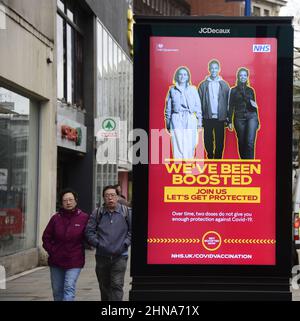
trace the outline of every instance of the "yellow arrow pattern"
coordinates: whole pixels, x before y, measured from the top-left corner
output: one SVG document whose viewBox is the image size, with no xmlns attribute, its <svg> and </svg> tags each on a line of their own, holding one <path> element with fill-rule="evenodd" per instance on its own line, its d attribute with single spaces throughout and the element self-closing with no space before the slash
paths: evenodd
<svg viewBox="0 0 300 321">
<path fill-rule="evenodd" d="M 224 242 L 226 244 L 275 244 L 276 242 L 276 240 L 272 239 L 225 239 Z"/>
<path fill-rule="evenodd" d="M 148 243 L 159 244 L 181 243 L 184 244 L 194 244 L 199 243 L 202 241 L 200 239 L 190 238 L 148 238 Z M 277 240 L 271 239 L 224 239 L 224 243 L 227 244 L 257 244 L 261 245 L 270 244 L 275 244 Z"/>
<path fill-rule="evenodd" d="M 200 239 L 186 238 L 148 238 L 148 243 L 160 243 L 158 244 L 165 243 L 182 243 L 191 244 L 200 243 L 201 241 Z"/>
</svg>

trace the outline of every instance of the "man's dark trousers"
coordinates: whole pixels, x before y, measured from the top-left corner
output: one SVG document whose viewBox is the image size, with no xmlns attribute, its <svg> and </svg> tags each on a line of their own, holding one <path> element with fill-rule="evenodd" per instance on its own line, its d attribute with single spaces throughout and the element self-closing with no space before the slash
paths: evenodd
<svg viewBox="0 0 300 321">
<path fill-rule="evenodd" d="M 121 256 L 112 257 L 100 256 L 96 255 L 96 273 L 100 289 L 101 297 L 101 301 L 122 301 L 124 292 L 123 293 L 124 280 L 127 264 L 128 256 L 120 255 Z"/>
</svg>

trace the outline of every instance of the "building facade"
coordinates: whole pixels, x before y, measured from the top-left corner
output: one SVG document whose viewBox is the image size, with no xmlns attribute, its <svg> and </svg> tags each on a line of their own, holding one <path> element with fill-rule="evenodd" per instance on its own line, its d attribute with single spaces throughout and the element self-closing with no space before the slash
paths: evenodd
<svg viewBox="0 0 300 321">
<path fill-rule="evenodd" d="M 130 198 L 130 174 L 131 168 L 123 142 L 127 140 L 128 134 L 132 126 L 132 64 L 127 34 L 129 1 L 123 0 L 100 1 L 85 0 L 19 0 L 13 1 L 7 0 L 0 3 L 0 156 L 0 265 L 4 266 L 7 277 L 45 263 L 46 256 L 42 246 L 41 237 L 47 223 L 59 205 L 58 199 L 59 191 L 66 187 L 71 187 L 79 193 L 79 207 L 90 213 L 97 203 L 102 201 L 100 195 L 104 185 L 121 182 L 123 193 Z M 106 118 L 116 119 L 120 135 L 114 139 L 103 138 L 96 135 Z M 111 144 L 118 147 L 112 158 L 107 159 L 104 154 L 110 150 Z"/>
<path fill-rule="evenodd" d="M 235 16 L 244 16 L 245 6 L 245 1 L 215 0 L 211 1 L 199 0 L 187 0 L 191 7 L 191 15 L 212 15 Z M 286 5 L 287 1 L 285 0 L 251 0 L 251 16 L 278 16 L 281 7 Z"/>
<path fill-rule="evenodd" d="M 0 170 L 1 174 L 0 193 L 0 264 L 5 267 L 7 275 L 14 274 L 38 265 L 40 240 L 43 229 L 49 218 L 49 214 L 55 210 L 56 162 L 56 107 L 56 73 L 55 52 L 55 22 L 56 2 L 51 0 L 33 1 L 11 1 L 7 0 L 1 2 L 0 53 L 0 155 Z"/>
<path fill-rule="evenodd" d="M 146 15 L 153 16 L 157 15 L 168 16 L 177 16 L 190 15 L 190 6 L 188 1 L 182 0 L 133 0 L 133 7 L 135 15 Z"/>
<path fill-rule="evenodd" d="M 279 16 L 280 8 L 286 5 L 287 4 L 287 0 L 252 0 L 251 3 L 252 12 L 252 16 Z"/>
<path fill-rule="evenodd" d="M 294 78 L 293 99 L 293 162 L 294 168 L 299 168 L 300 156 L 300 48 L 296 47 L 294 49 L 294 75 L 293 80 Z"/>
<path fill-rule="evenodd" d="M 132 104 L 132 62 L 131 58 L 132 30 L 131 5 L 135 14 L 158 15 L 187 15 L 192 14 L 207 15 L 214 14 L 243 15 L 244 5 L 239 2 L 212 1 L 156 0 L 97 0 L 1 0 L 0 5 L 0 209 L 0 265 L 5 266 L 7 276 L 24 271 L 45 262 L 46 257 L 41 244 L 42 233 L 51 216 L 59 206 L 57 197 L 60 190 L 68 186 L 78 191 L 80 208 L 90 213 L 97 203 L 102 203 L 101 192 L 105 185 L 120 183 L 125 196 L 131 201 L 131 165 L 128 153 L 129 148 L 128 137 L 133 125 Z M 287 1 L 260 1 L 280 5 Z"/>
<path fill-rule="evenodd" d="M 207 16 L 212 15 L 235 16 L 243 16 L 244 14 L 244 3 L 242 2 L 228 2 L 224 0 L 204 1 L 206 0 L 187 0 L 189 3 L 191 7 L 191 14 L 194 15 Z"/>
</svg>

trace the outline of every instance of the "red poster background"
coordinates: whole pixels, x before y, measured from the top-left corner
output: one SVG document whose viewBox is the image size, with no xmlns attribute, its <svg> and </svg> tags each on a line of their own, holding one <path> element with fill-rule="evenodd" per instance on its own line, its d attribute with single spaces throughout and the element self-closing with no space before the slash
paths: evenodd
<svg viewBox="0 0 300 321">
<path fill-rule="evenodd" d="M 260 128 L 257 134 L 256 149 L 256 160 L 260 160 L 262 174 L 253 176 L 253 181 L 249 187 L 261 187 L 261 200 L 260 204 L 234 203 L 164 203 L 164 186 L 172 186 L 172 174 L 168 173 L 164 164 L 149 164 L 148 247 L 147 258 L 149 264 L 232 264 L 275 265 L 275 200 L 276 156 L 276 89 L 277 67 L 277 42 L 275 38 L 202 38 L 180 37 L 150 37 L 150 86 L 149 129 L 165 129 L 164 115 L 165 101 L 169 88 L 172 84 L 175 71 L 180 66 L 187 66 L 191 73 L 192 84 L 197 87 L 205 78 L 208 74 L 208 62 L 213 59 L 217 59 L 221 65 L 220 75 L 231 87 L 235 86 L 237 69 L 245 66 L 250 72 L 250 86 L 254 88 L 259 112 Z M 175 212 L 197 212 L 207 213 L 251 213 L 252 222 L 194 222 L 172 221 Z M 239 159 L 237 141 L 234 131 L 230 132 L 226 128 L 223 160 Z M 205 249 L 203 238 L 205 234 L 219 238 L 219 248 Z M 253 52 L 253 44 L 271 44 L 271 52 Z M 200 156 L 203 149 L 203 129 L 199 135 L 199 143 L 197 149 Z"/>
</svg>

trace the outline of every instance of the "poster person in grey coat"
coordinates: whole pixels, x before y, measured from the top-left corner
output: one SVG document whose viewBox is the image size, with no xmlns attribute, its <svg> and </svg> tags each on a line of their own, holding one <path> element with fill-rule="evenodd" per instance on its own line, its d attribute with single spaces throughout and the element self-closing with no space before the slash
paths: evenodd
<svg viewBox="0 0 300 321">
<path fill-rule="evenodd" d="M 198 142 L 198 129 L 202 127 L 202 122 L 201 105 L 198 93 L 196 87 L 191 85 L 191 77 L 190 72 L 187 67 L 180 67 L 176 70 L 173 82 L 174 82 L 174 85 L 170 87 L 166 100 L 165 115 L 166 128 L 171 135 L 173 154 L 173 158 L 178 159 L 190 159 L 194 157 L 195 149 Z"/>
</svg>

